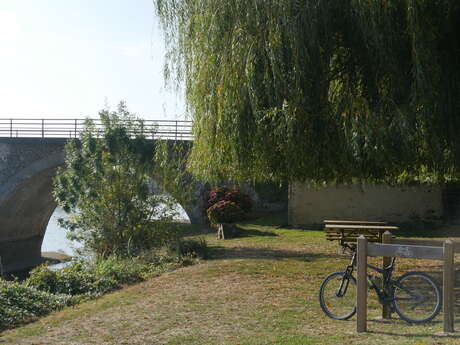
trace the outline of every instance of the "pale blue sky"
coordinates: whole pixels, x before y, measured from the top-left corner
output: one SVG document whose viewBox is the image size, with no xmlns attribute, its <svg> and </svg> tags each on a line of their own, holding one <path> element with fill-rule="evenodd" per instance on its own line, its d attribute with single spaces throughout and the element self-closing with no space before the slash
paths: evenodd
<svg viewBox="0 0 460 345">
<path fill-rule="evenodd" d="M 63 117 L 68 118 L 94 116 L 104 107 L 106 99 L 113 108 L 120 100 L 126 100 L 129 109 L 143 118 L 158 119 L 184 119 L 183 97 L 164 89 L 163 66 L 164 44 L 152 0 L 0 0 L 0 117 Z"/>
</svg>

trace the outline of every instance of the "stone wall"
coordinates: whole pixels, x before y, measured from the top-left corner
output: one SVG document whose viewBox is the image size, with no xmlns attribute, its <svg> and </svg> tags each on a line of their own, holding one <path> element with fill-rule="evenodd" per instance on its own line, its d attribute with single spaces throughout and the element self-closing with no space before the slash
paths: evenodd
<svg viewBox="0 0 460 345">
<path fill-rule="evenodd" d="M 316 187 L 303 183 L 292 183 L 289 188 L 289 224 L 297 226 L 318 226 L 326 219 L 359 220 L 383 220 L 396 223 L 410 222 L 417 220 L 434 220 L 443 217 L 443 206 L 442 187 L 435 185 L 427 186 L 423 185 L 402 187 L 392 187 L 384 185 L 360 185 Z"/>
</svg>

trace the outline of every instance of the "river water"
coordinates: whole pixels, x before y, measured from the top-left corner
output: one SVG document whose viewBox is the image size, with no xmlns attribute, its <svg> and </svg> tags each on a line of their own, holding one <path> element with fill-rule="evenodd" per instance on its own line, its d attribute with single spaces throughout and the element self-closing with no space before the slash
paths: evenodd
<svg viewBox="0 0 460 345">
<path fill-rule="evenodd" d="M 66 238 L 67 230 L 60 227 L 57 220 L 60 218 L 65 216 L 65 212 L 59 206 L 54 212 L 50 219 L 47 227 L 42 245 L 42 252 L 61 252 L 71 256 L 75 253 L 75 249 L 81 246 L 78 242 L 72 241 Z"/>
<path fill-rule="evenodd" d="M 74 241 L 70 241 L 66 236 L 67 230 L 60 227 L 57 221 L 61 217 L 65 216 L 65 212 L 59 206 L 53 214 L 48 224 L 44 238 L 42 246 L 42 252 L 61 252 L 71 256 L 75 254 L 75 249 L 76 249 L 82 246 L 79 243 Z M 183 221 L 188 221 L 188 218 L 185 212 L 181 206 L 177 204 L 176 209 L 179 214 L 176 220 Z"/>
</svg>

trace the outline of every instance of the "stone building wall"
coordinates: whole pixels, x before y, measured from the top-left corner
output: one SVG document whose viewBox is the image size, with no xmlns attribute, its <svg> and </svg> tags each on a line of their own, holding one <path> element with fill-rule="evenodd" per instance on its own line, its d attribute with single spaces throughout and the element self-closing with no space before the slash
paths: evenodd
<svg viewBox="0 0 460 345">
<path fill-rule="evenodd" d="M 384 185 L 345 185 L 321 187 L 317 187 L 302 183 L 291 183 L 289 190 L 289 224 L 296 226 L 318 226 L 326 219 L 357 220 L 383 220 L 396 223 L 408 222 L 418 220 L 434 220 L 443 217 L 443 198 L 442 187 L 435 185 L 423 185 L 400 187 L 392 187 Z"/>
</svg>

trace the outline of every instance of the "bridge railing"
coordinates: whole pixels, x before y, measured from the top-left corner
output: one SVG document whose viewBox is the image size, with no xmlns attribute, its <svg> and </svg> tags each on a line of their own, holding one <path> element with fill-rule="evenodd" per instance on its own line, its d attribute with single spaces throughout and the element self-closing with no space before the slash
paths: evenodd
<svg viewBox="0 0 460 345">
<path fill-rule="evenodd" d="M 84 127 L 84 123 L 87 119 L 43 119 L 9 118 L 11 119 L 0 118 L 0 137 L 17 138 L 78 138 Z M 181 120 L 139 120 L 142 124 L 142 131 L 148 138 L 155 139 L 184 140 L 193 140 L 192 129 L 192 122 Z M 96 129 L 102 134 L 103 130 L 101 120 L 92 119 Z"/>
</svg>

